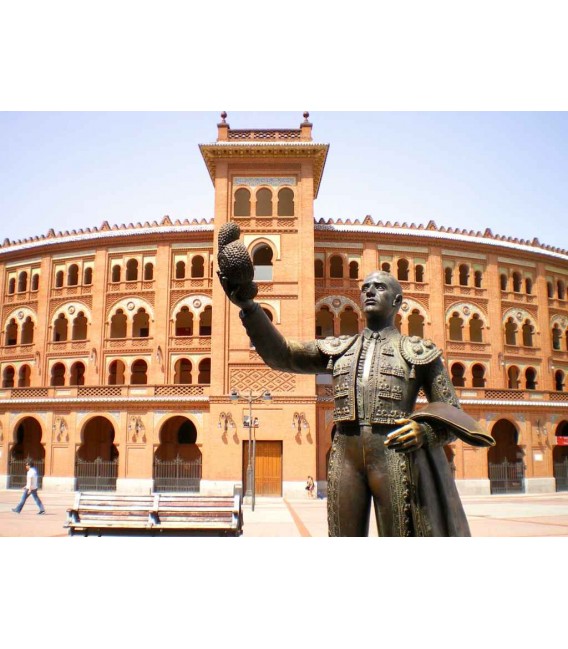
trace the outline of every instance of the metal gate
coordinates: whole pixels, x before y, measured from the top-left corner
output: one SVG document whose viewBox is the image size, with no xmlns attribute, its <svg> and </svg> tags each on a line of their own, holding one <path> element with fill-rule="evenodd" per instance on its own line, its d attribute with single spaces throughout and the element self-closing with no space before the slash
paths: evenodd
<svg viewBox="0 0 568 649">
<path fill-rule="evenodd" d="M 524 493 L 524 464 L 522 461 L 514 462 L 510 462 L 506 459 L 501 463 L 489 463 L 489 470 L 490 488 L 491 494 L 520 493 Z"/>
<path fill-rule="evenodd" d="M 563 461 L 554 463 L 554 475 L 556 482 L 556 491 L 568 491 L 568 456 Z"/>
<path fill-rule="evenodd" d="M 118 459 L 110 461 L 105 461 L 99 457 L 92 461 L 86 461 L 77 457 L 75 463 L 75 490 L 80 491 L 115 491 L 118 471 Z"/>
<path fill-rule="evenodd" d="M 28 460 L 34 458 L 16 459 L 10 456 L 9 462 L 7 488 L 12 489 L 21 489 L 26 486 L 27 478 L 27 472 L 25 467 Z M 38 488 L 42 488 L 45 464 L 45 460 L 34 460 L 34 465 L 38 473 Z"/>
<path fill-rule="evenodd" d="M 202 462 L 201 458 L 194 460 L 185 460 L 178 455 L 174 460 L 161 460 L 155 457 L 154 460 L 154 492 L 182 492 L 199 493 L 202 473 Z"/>
</svg>

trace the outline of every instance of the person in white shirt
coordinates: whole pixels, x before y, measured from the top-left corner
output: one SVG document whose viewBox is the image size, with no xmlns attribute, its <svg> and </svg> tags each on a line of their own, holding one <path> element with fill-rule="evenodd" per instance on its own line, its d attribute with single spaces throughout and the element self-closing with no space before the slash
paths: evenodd
<svg viewBox="0 0 568 649">
<path fill-rule="evenodd" d="M 38 485 L 38 474 L 34 464 L 33 460 L 29 460 L 26 462 L 27 476 L 27 481 L 20 501 L 16 508 L 13 508 L 12 511 L 19 514 L 21 511 L 28 497 L 31 495 L 39 508 L 38 514 L 45 514 L 45 509 L 42 502 L 37 493 Z"/>
</svg>

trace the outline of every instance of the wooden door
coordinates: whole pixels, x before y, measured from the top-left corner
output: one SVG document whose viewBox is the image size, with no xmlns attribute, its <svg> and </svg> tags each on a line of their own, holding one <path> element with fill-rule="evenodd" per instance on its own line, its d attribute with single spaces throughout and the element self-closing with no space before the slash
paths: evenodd
<svg viewBox="0 0 568 649">
<path fill-rule="evenodd" d="M 282 496 L 282 441 L 256 441 L 256 448 L 255 477 L 255 492 L 257 496 Z M 243 459 L 242 468 L 244 494 L 246 492 L 246 472 L 248 461 L 248 441 L 243 441 Z"/>
</svg>

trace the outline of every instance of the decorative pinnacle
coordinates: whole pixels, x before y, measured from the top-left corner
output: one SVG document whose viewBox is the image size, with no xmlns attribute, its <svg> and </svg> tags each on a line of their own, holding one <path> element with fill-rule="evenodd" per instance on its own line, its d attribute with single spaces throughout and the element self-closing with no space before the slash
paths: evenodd
<svg viewBox="0 0 568 649">
<path fill-rule="evenodd" d="M 306 124 L 307 122 L 308 124 L 309 112 L 305 111 L 303 114 L 303 116 Z"/>
<path fill-rule="evenodd" d="M 222 123 L 226 123 L 227 113 L 226 111 L 223 111 L 220 116 L 221 116 L 222 122 Z"/>
</svg>

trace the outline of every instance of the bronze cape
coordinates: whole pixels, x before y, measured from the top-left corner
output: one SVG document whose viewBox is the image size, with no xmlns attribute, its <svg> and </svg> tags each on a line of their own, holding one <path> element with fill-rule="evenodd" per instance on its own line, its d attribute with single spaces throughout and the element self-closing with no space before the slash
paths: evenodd
<svg viewBox="0 0 568 649">
<path fill-rule="evenodd" d="M 303 343 L 284 339 L 256 303 L 253 308 L 241 313 L 242 322 L 257 352 L 271 368 L 298 373 L 331 373 L 333 378 L 336 430 L 331 452 L 328 479 L 328 523 L 330 536 L 361 536 L 367 534 L 370 503 L 374 500 L 379 534 L 393 536 L 470 536 L 469 527 L 443 446 L 458 436 L 468 443 L 487 446 L 493 440 L 481 431 L 474 420 L 461 410 L 453 387 L 434 343 L 415 337 L 402 336 L 393 326 L 377 333 L 366 330 L 357 336 L 325 339 Z M 398 453 L 384 446 L 385 435 L 396 428 L 395 420 L 412 416 L 417 396 L 421 388 L 434 408 L 430 413 L 425 409 L 413 415 L 426 426 L 425 444 L 411 453 Z M 361 381 L 359 358 L 364 348 L 371 357 L 365 364 L 366 381 Z"/>
</svg>

